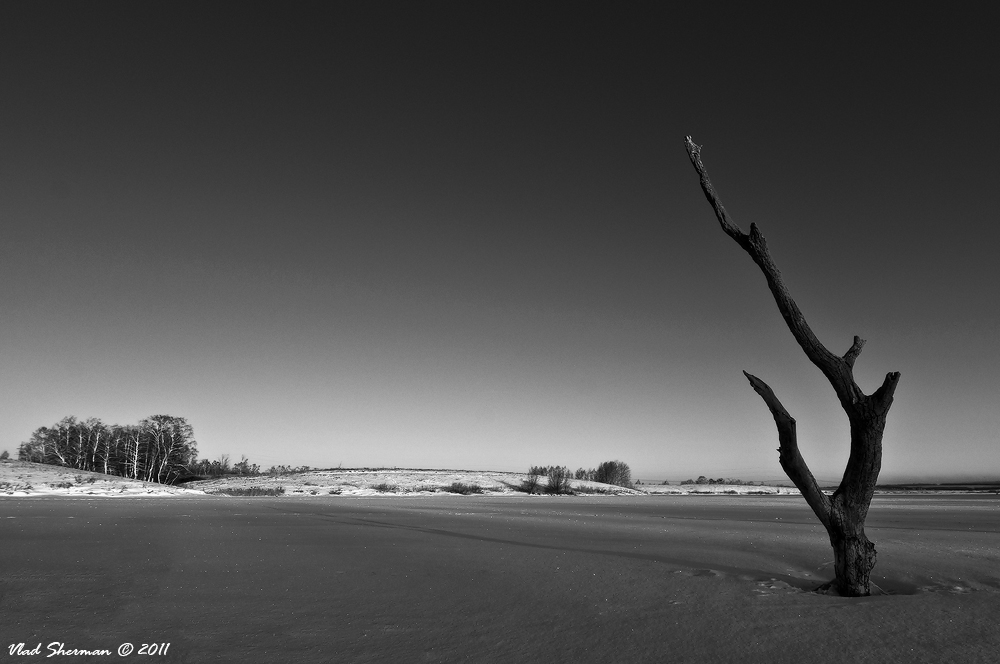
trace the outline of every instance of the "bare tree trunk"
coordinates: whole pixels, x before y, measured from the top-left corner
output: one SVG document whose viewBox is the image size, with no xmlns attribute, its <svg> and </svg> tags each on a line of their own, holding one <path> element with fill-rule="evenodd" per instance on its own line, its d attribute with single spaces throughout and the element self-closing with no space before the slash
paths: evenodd
<svg viewBox="0 0 1000 664">
<path fill-rule="evenodd" d="M 138 428 L 132 432 L 132 437 L 134 440 L 134 448 L 132 462 L 133 474 L 131 479 L 140 479 L 139 472 L 139 460 L 141 440 L 140 432 Z"/>
<path fill-rule="evenodd" d="M 795 422 L 768 385 L 758 378 L 744 372 L 752 387 L 763 399 L 771 412 L 778 430 L 780 464 L 826 529 L 834 550 L 835 579 L 825 586 L 845 596 L 870 595 L 870 574 L 876 562 L 876 549 L 865 535 L 864 525 L 881 466 L 882 438 L 887 415 L 900 374 L 896 371 L 887 374 L 882 386 L 871 395 L 865 395 L 853 378 L 853 366 L 866 341 L 855 335 L 852 345 L 843 356 L 836 356 L 821 344 L 813 333 L 784 285 L 779 271 L 769 255 L 765 239 L 754 223 L 746 234 L 731 220 L 716 193 L 701 160 L 699 147 L 688 136 L 686 142 L 688 155 L 700 178 L 702 188 L 724 231 L 746 251 L 762 271 L 779 310 L 794 337 L 812 363 L 818 367 L 831 383 L 850 421 L 851 443 L 850 456 L 840 485 L 831 497 L 823 493 L 798 450 Z"/>
</svg>

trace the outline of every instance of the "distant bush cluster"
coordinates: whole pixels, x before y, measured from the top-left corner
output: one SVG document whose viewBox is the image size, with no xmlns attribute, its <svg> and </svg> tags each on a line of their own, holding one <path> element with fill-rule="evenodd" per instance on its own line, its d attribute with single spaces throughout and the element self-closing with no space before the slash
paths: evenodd
<svg viewBox="0 0 1000 664">
<path fill-rule="evenodd" d="M 245 488 L 228 488 L 216 491 L 206 492 L 215 495 L 221 495 L 234 497 L 243 496 L 279 496 L 284 495 L 285 491 L 284 487 L 275 487 L 271 488 L 257 487 L 247 487 Z"/>
<path fill-rule="evenodd" d="M 699 476 L 697 480 L 688 479 L 681 482 L 682 485 L 688 484 L 711 485 L 731 485 L 744 486 L 763 485 L 763 482 L 755 483 L 752 481 L 745 481 L 733 478 L 721 478 L 715 479 L 707 478 L 704 476 Z"/>
<path fill-rule="evenodd" d="M 295 466 L 281 465 L 273 465 L 263 473 L 272 476 L 277 476 L 288 475 L 312 471 L 311 467 L 306 465 L 294 467 Z"/>
<path fill-rule="evenodd" d="M 565 466 L 532 466 L 529 470 L 529 475 L 519 488 L 526 493 L 540 493 L 542 488 L 539 478 L 543 476 L 547 478 L 547 484 L 544 488 L 545 492 L 555 494 L 575 493 L 570 484 L 571 480 L 582 480 L 600 482 L 633 489 L 630 467 L 625 463 L 620 461 L 607 461 L 592 469 L 579 468 L 574 472 Z"/>
</svg>

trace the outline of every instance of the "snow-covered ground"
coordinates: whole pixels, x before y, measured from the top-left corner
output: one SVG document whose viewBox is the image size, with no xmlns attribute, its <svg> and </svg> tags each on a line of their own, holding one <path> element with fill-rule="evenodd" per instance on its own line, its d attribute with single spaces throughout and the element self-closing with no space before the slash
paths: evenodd
<svg viewBox="0 0 1000 664">
<path fill-rule="evenodd" d="M 265 489 L 284 489 L 284 495 L 331 495 L 358 496 L 399 495 L 419 496 L 447 494 L 454 483 L 474 487 L 483 495 L 500 495 L 523 494 L 519 487 L 528 479 L 528 474 L 488 471 L 408 469 L 363 469 L 351 470 L 333 469 L 312 471 L 275 476 L 239 477 L 231 476 L 218 479 L 193 482 L 187 485 L 210 494 L 225 493 L 230 490 Z M 594 482 L 573 480 L 570 487 L 577 492 L 611 495 L 641 495 L 641 491 Z M 546 478 L 540 477 L 540 488 L 547 485 Z"/>
<path fill-rule="evenodd" d="M 776 486 L 713 484 L 653 485 L 642 484 L 638 488 L 647 494 L 654 495 L 800 495 L 799 490 L 792 487 Z"/>
<path fill-rule="evenodd" d="M 186 485 L 208 493 L 224 493 L 228 490 L 245 490 L 255 487 L 263 489 L 284 489 L 284 495 L 327 495 L 364 496 L 391 495 L 431 495 L 447 493 L 450 486 L 456 483 L 479 488 L 483 495 L 500 495 L 523 494 L 520 488 L 529 475 L 520 473 L 459 470 L 371 469 L 346 470 L 333 469 L 329 470 L 316 470 L 280 476 L 232 477 L 194 482 Z M 584 480 L 571 480 L 570 487 L 575 493 L 589 495 L 686 495 L 690 494 L 751 495 L 799 495 L 799 490 L 786 487 L 734 485 L 640 485 L 633 489 Z M 547 485 L 547 478 L 540 476 L 539 482 L 542 489 Z"/>
<path fill-rule="evenodd" d="M 88 496 L 149 496 L 202 495 L 201 491 L 124 478 L 105 474 L 62 467 L 7 459 L 0 461 L 0 497 L 5 496 L 83 495 Z"/>
<path fill-rule="evenodd" d="M 10 460 L 5 460 L 0 463 L 0 496 L 63 495 L 118 496 L 185 496 L 211 494 L 241 493 L 253 488 L 265 490 L 283 490 L 285 496 L 335 495 L 350 496 L 422 496 L 447 494 L 455 483 L 473 488 L 482 495 L 501 495 L 524 494 L 520 489 L 528 474 L 490 471 L 412 469 L 348 469 L 314 470 L 286 475 L 246 477 L 233 476 L 217 479 L 192 482 L 179 486 L 169 486 L 56 466 Z M 733 485 L 640 485 L 632 489 L 583 480 L 572 480 L 569 485 L 575 493 L 589 495 L 686 495 L 690 494 L 753 495 L 776 495 L 799 494 L 796 489 L 786 487 Z M 546 477 L 539 477 L 542 490 L 547 484 Z"/>
</svg>

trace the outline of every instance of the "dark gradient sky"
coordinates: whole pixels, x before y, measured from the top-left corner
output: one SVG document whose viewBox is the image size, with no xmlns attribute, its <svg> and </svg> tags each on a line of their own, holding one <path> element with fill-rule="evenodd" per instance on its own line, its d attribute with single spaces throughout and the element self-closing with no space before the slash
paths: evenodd
<svg viewBox="0 0 1000 664">
<path fill-rule="evenodd" d="M 693 134 L 721 197 L 738 224 L 758 223 L 793 295 L 822 342 L 842 354 L 857 333 L 869 341 L 855 368 L 860 385 L 871 393 L 889 370 L 903 373 L 885 436 L 884 477 L 1000 473 L 998 190 L 998 48 L 990 17 L 954 12 L 751 7 L 640 5 L 599 9 L 526 3 L 4 3 L 0 7 L 0 447 L 12 451 L 36 429 L 69 414 L 127 424 L 157 412 L 183 416 L 193 424 L 203 457 L 245 454 L 261 465 L 452 467 L 524 471 L 531 464 L 589 466 L 618 457 L 643 478 L 710 476 L 779 477 L 773 421 L 740 372 L 745 368 L 768 382 L 798 420 L 802 451 L 818 478 L 836 480 L 847 457 L 848 425 L 832 391 L 786 330 L 755 265 L 718 227 L 682 145 Z"/>
</svg>

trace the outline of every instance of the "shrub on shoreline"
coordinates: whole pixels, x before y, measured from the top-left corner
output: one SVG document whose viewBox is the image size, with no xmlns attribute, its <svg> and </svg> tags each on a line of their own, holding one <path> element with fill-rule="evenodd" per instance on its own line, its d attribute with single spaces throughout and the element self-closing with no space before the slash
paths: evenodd
<svg viewBox="0 0 1000 664">
<path fill-rule="evenodd" d="M 572 493 L 570 486 L 571 473 L 567 467 L 562 467 L 554 466 L 549 468 L 547 475 L 548 477 L 548 484 L 546 488 L 546 492 L 552 494 L 568 494 Z"/>
<path fill-rule="evenodd" d="M 531 472 L 526 479 L 522 481 L 521 485 L 518 488 L 519 491 L 526 493 L 530 495 L 540 491 L 539 475 Z"/>
<path fill-rule="evenodd" d="M 628 464 L 620 461 L 608 461 L 600 464 L 596 470 L 595 477 L 595 481 L 627 488 L 633 488 L 631 477 L 631 472 Z"/>
<path fill-rule="evenodd" d="M 463 482 L 453 482 L 450 486 L 441 488 L 441 490 L 448 493 L 454 493 L 463 495 L 478 494 L 482 494 L 484 491 L 482 487 L 478 485 L 462 483 Z"/>
</svg>

